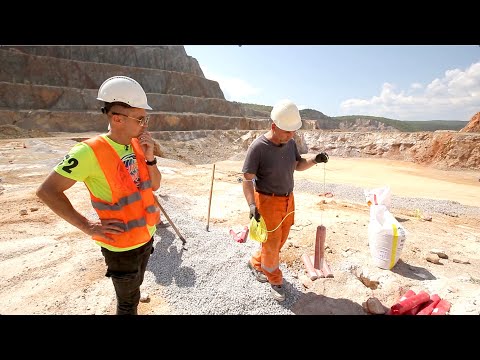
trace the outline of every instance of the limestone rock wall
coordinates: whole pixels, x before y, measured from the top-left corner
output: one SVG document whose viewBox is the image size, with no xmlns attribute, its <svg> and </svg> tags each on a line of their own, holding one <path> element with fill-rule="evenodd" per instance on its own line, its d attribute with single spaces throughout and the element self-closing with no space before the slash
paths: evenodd
<svg viewBox="0 0 480 360">
<path fill-rule="evenodd" d="M 480 111 L 473 116 L 472 117 L 468 124 L 462 129 L 461 128 L 460 132 L 476 132 L 480 133 Z"/>
<path fill-rule="evenodd" d="M 204 78 L 204 75 L 198 62 L 195 58 L 188 56 L 183 46 L 102 46 L 98 45 L 78 46 L 2 46 L 0 49 L 12 50 L 21 53 L 46 57 L 97 63 L 114 64 L 130 67 L 146 68 L 171 71 L 195 75 Z"/>
<path fill-rule="evenodd" d="M 422 132 L 407 133 L 399 132 L 332 132 L 304 131 L 303 136 L 310 152 L 321 151 L 327 151 L 330 155 L 345 157 L 377 157 L 414 162 L 443 169 L 457 168 L 472 169 L 480 169 L 480 134 L 470 133 L 462 133 L 450 131 Z"/>
<path fill-rule="evenodd" d="M 344 121 L 340 120 L 332 121 L 332 118 L 326 117 L 322 119 L 316 120 L 317 126 L 316 128 L 326 130 L 356 131 L 363 131 L 361 132 L 370 131 L 380 131 L 395 132 L 399 132 L 399 130 L 393 127 L 381 122 L 369 119 L 359 118 L 354 121 Z"/>
<path fill-rule="evenodd" d="M 4 110 L 0 109 L 0 125 L 14 125 L 27 130 L 37 129 L 49 132 L 106 132 L 108 124 L 107 119 L 101 112 L 97 111 L 81 112 L 75 111 L 67 112 L 69 111 L 27 110 Z M 243 117 L 224 116 L 212 114 L 172 113 L 162 112 L 160 113 L 152 113 L 149 125 L 149 131 L 187 131 L 210 130 L 225 130 L 229 129 L 238 130 L 244 130 L 251 129 L 258 130 L 267 129 L 270 125 L 270 121 Z"/>
<path fill-rule="evenodd" d="M 151 122 L 149 127 L 150 131 L 171 131 L 229 129 L 251 129 L 268 128 L 269 124 L 263 114 L 245 108 L 239 103 L 226 101 L 218 83 L 205 78 L 197 60 L 187 55 L 183 46 L 0 46 L 0 125 L 12 125 L 30 129 L 37 128 L 45 131 L 58 132 L 104 131 L 106 119 L 100 112 L 101 103 L 96 98 L 99 86 L 110 76 L 121 75 L 129 76 L 139 81 L 147 94 L 149 102 L 153 109 Z"/>
<path fill-rule="evenodd" d="M 100 111 L 100 102 L 96 100 L 98 89 L 83 89 L 68 87 L 26 84 L 20 83 L 15 84 L 7 82 L 0 82 L 0 108 L 21 109 L 60 111 Z M 244 116 L 244 108 L 239 104 L 219 98 L 207 98 L 184 95 L 152 93 L 147 93 L 149 103 L 155 112 L 161 111 L 164 112 L 197 113 L 222 115 L 227 116 Z"/>
<path fill-rule="evenodd" d="M 172 71 L 148 68 L 132 67 L 113 64 L 88 62 L 51 57 L 33 55 L 0 49 L 0 81 L 14 84 L 18 83 L 23 84 L 42 85 L 82 89 L 98 89 L 105 79 L 112 76 L 119 75 L 130 76 L 139 82 L 147 93 L 185 95 L 197 97 L 225 99 L 218 82 L 206 79 L 202 76 Z"/>
</svg>

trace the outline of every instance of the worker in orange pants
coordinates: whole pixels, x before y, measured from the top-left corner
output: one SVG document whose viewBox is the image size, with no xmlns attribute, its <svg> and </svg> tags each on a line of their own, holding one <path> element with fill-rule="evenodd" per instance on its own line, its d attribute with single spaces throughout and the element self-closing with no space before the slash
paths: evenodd
<svg viewBox="0 0 480 360">
<path fill-rule="evenodd" d="M 265 195 L 255 192 L 255 202 L 258 206 L 259 214 L 270 214 L 264 218 L 267 230 L 276 230 L 268 233 L 268 241 L 262 244 L 261 248 L 252 256 L 251 261 L 254 268 L 261 268 L 267 278 L 269 283 L 273 285 L 282 285 L 282 273 L 279 267 L 279 254 L 288 237 L 291 226 L 294 224 L 294 196 L 292 192 L 287 196 L 271 196 Z"/>
<path fill-rule="evenodd" d="M 294 183 L 293 171 L 304 171 L 319 163 L 328 163 L 328 155 L 323 152 L 307 159 L 300 156 L 294 137 L 296 131 L 303 125 L 298 108 L 291 100 L 281 100 L 271 110 L 271 129 L 254 140 L 248 148 L 242 171 L 244 176 L 243 185 L 243 192 L 250 209 L 250 219 L 254 218 L 259 223 L 263 217 L 268 233 L 266 241 L 261 243 L 261 249 L 256 252 L 248 262 L 249 267 L 259 282 L 269 282 L 271 286 L 271 293 L 274 299 L 280 302 L 285 300 L 285 292 L 282 273 L 279 267 L 279 255 L 282 247 L 288 237 L 290 229 L 294 222 L 294 197 L 293 193 Z"/>
</svg>

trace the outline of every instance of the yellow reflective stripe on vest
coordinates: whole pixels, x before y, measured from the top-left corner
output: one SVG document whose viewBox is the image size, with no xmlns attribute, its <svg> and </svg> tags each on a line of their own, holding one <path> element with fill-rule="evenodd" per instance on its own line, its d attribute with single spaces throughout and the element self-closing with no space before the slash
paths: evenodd
<svg viewBox="0 0 480 360">
<path fill-rule="evenodd" d="M 91 201 L 94 208 L 94 209 L 103 210 L 118 211 L 122 210 L 125 206 L 129 205 L 141 200 L 141 196 L 139 192 L 137 192 L 125 197 L 120 198 L 118 202 L 114 204 L 110 204 L 93 200 Z"/>
<path fill-rule="evenodd" d="M 135 228 L 146 226 L 146 219 L 143 217 L 138 219 L 129 221 L 126 223 L 115 223 L 115 225 L 123 229 L 125 232 L 131 230 Z"/>
<path fill-rule="evenodd" d="M 146 180 L 148 181 L 144 181 L 140 182 L 139 187 L 140 190 L 146 190 L 153 187 L 152 186 L 151 180 Z"/>
<path fill-rule="evenodd" d="M 150 213 L 154 213 L 159 210 L 155 207 L 157 206 L 151 205 L 153 206 L 149 206 L 146 208 L 146 212 L 150 214 Z"/>
</svg>

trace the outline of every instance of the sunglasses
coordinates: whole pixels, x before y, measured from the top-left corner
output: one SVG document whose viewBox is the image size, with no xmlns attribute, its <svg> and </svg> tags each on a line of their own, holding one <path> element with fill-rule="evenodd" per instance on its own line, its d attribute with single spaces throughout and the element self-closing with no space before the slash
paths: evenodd
<svg viewBox="0 0 480 360">
<path fill-rule="evenodd" d="M 127 115 L 115 112 L 112 112 L 113 115 L 119 115 L 127 117 L 135 120 L 138 121 L 139 125 L 144 126 L 148 125 L 150 118 L 150 116 L 148 115 L 144 116 L 146 117 L 138 118 L 132 117 Z"/>
</svg>

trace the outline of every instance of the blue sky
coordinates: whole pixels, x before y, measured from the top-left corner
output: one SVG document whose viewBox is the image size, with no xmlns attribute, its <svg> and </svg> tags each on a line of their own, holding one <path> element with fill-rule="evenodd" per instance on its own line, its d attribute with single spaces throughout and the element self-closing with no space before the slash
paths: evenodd
<svg viewBox="0 0 480 360">
<path fill-rule="evenodd" d="M 309 108 L 317 110 L 329 116 L 354 115 L 367 115 L 385 117 L 400 120 L 456 120 L 467 121 L 480 110 L 480 46 L 476 45 L 244 45 L 185 45 L 186 53 L 197 60 L 206 78 L 218 82 L 227 100 L 273 106 L 279 100 L 287 98 L 295 102 L 300 109 Z"/>
</svg>

